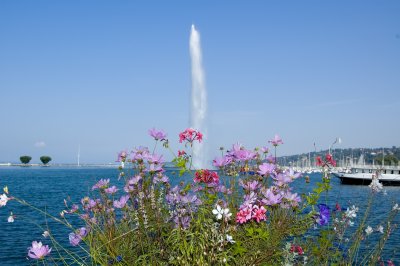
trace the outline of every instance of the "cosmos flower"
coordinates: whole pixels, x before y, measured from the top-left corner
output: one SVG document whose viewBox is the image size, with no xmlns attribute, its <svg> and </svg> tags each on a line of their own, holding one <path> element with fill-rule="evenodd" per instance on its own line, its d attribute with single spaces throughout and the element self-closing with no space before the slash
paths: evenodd
<svg viewBox="0 0 400 266">
<path fill-rule="evenodd" d="M 221 168 L 231 163 L 232 161 L 232 159 L 231 158 L 227 156 L 224 156 L 220 158 L 215 158 L 213 161 L 213 166 Z"/>
<path fill-rule="evenodd" d="M 110 179 L 102 179 L 98 181 L 92 188 L 92 190 L 98 189 L 102 189 L 107 188 L 109 183 Z"/>
<path fill-rule="evenodd" d="M 149 135 L 155 139 L 156 141 L 161 140 L 165 140 L 167 136 L 167 134 L 162 130 L 158 130 L 154 128 L 153 128 L 149 130 L 148 131 Z"/>
<path fill-rule="evenodd" d="M 274 146 L 276 147 L 277 146 L 281 144 L 283 144 L 283 142 L 281 138 L 280 139 L 279 135 L 275 134 L 275 135 L 274 139 L 267 141 L 270 143 Z"/>
<path fill-rule="evenodd" d="M 120 208 L 120 209 L 125 207 L 126 204 L 130 197 L 129 195 L 124 195 L 118 200 L 114 200 L 113 205 L 116 208 Z"/>
<path fill-rule="evenodd" d="M 116 186 L 111 186 L 113 187 L 106 188 L 104 191 L 108 194 L 115 194 L 118 190 Z"/>
<path fill-rule="evenodd" d="M 260 165 L 259 164 L 259 169 L 258 173 L 261 175 L 268 175 L 274 172 L 276 168 L 277 167 L 273 164 L 268 163 L 264 163 Z"/>
<path fill-rule="evenodd" d="M 51 250 L 52 249 L 47 246 L 49 245 L 44 245 L 40 242 L 34 241 L 32 242 L 32 246 L 28 248 L 28 256 L 33 259 L 42 259 L 46 256 L 50 254 Z"/>
</svg>

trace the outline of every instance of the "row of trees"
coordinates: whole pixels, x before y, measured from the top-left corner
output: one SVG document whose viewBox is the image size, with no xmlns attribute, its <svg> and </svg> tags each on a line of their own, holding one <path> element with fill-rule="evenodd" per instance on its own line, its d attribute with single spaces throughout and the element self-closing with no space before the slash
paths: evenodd
<svg viewBox="0 0 400 266">
<path fill-rule="evenodd" d="M 27 164 L 31 161 L 32 157 L 30 156 L 24 155 L 20 157 L 20 159 L 21 163 L 26 164 Z M 41 156 L 40 159 L 43 164 L 46 165 L 52 160 L 52 158 L 48 156 Z"/>
</svg>

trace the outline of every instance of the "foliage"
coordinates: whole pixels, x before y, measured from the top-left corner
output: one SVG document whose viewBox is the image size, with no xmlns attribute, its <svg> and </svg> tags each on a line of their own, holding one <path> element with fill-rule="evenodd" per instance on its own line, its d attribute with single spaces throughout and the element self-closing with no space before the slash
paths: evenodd
<svg viewBox="0 0 400 266">
<path fill-rule="evenodd" d="M 362 219 L 355 231 L 349 231 L 359 210 L 357 206 L 350 206 L 346 209 L 321 203 L 321 198 L 330 188 L 330 170 L 336 163 L 330 154 L 318 159 L 323 178 L 310 193 L 300 196 L 293 190 L 292 181 L 303 178 L 300 173 L 279 166 L 276 162 L 276 151 L 282 140 L 277 136 L 269 142 L 273 145 L 274 155 L 269 155 L 266 147 L 250 150 L 239 144 L 235 144 L 212 162 L 218 171 L 192 168 L 192 147 L 202 140 L 201 133 L 193 129 L 186 129 L 179 137 L 186 150 L 179 150 L 177 156 L 170 148 L 164 132 L 153 129 L 148 132 L 156 141 L 152 152 L 146 147 L 137 147 L 130 152 L 124 151 L 119 153 L 118 160 L 121 164 L 119 177 L 124 179 L 124 188 L 118 188 L 107 179 L 101 179 L 92 188 L 92 194 L 82 199 L 80 204 L 65 201 L 66 209 L 61 212 L 61 219 L 30 206 L 48 217 L 71 228 L 69 238 L 71 246 L 79 246 L 86 252 L 85 256 L 67 250 L 67 255 L 53 254 L 48 246 L 37 242 L 32 243 L 32 259 L 60 261 L 67 265 L 72 261 L 81 265 L 301 265 L 330 265 L 375 264 L 379 262 L 382 250 L 393 229 L 392 223 L 400 208 L 396 204 L 389 214 L 384 227 L 373 229 L 367 225 L 367 218 L 375 196 L 382 188 L 378 181 L 372 184 L 371 197 Z M 166 176 L 163 157 L 155 152 L 159 141 L 176 156 L 173 161 L 179 170 L 179 176 Z M 364 240 L 374 232 L 382 234 L 380 239 L 370 251 L 363 255 L 359 252 Z M 0 199 L 1 206 L 5 206 L 8 200 L 14 200 L 29 206 L 28 202 L 9 196 L 8 187 Z M 73 215 L 84 223 L 84 227 L 75 229 L 69 222 Z M 53 241 L 57 251 L 65 249 Z M 176 186 L 172 186 L 171 178 L 176 179 Z M 54 241 L 51 231 L 46 234 Z"/>
<path fill-rule="evenodd" d="M 40 158 L 41 162 L 45 165 L 49 163 L 52 159 L 51 157 L 47 156 L 41 156 Z"/>
<path fill-rule="evenodd" d="M 27 164 L 31 161 L 32 157 L 25 155 L 23 156 L 21 156 L 20 159 L 21 163 L 26 164 Z"/>
</svg>

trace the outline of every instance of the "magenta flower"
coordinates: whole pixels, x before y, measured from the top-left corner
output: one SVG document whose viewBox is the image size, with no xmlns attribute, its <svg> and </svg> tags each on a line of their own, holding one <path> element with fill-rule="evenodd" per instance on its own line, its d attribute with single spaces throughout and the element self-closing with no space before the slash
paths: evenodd
<svg viewBox="0 0 400 266">
<path fill-rule="evenodd" d="M 275 171 L 276 167 L 274 164 L 266 163 L 262 163 L 264 164 L 259 165 L 259 169 L 258 173 L 261 175 L 269 175 Z"/>
<path fill-rule="evenodd" d="M 109 183 L 110 179 L 102 179 L 98 181 L 92 188 L 92 190 L 98 189 L 102 189 L 107 188 Z"/>
<path fill-rule="evenodd" d="M 42 259 L 46 256 L 50 254 L 51 250 L 47 245 L 44 246 L 41 242 L 33 241 L 32 244 L 32 246 L 28 248 L 28 256 L 33 259 Z"/>
<path fill-rule="evenodd" d="M 158 130 L 154 128 L 153 128 L 148 131 L 149 135 L 155 139 L 156 141 L 161 140 L 165 140 L 167 136 L 167 134 L 162 130 Z"/>
<path fill-rule="evenodd" d="M 274 146 L 279 146 L 277 145 L 283 144 L 283 142 L 281 138 L 280 139 L 279 135 L 275 134 L 275 135 L 274 139 L 267 141 L 270 143 Z"/>
<path fill-rule="evenodd" d="M 118 190 L 119 189 L 115 186 L 113 186 L 104 190 L 107 194 L 115 194 Z"/>
<path fill-rule="evenodd" d="M 191 144 L 195 141 L 193 140 L 198 140 L 200 144 L 203 138 L 203 134 L 199 131 L 196 130 L 192 128 L 187 128 L 186 130 L 180 133 L 179 134 L 179 142 L 181 143 L 184 141 L 186 141 Z"/>
<path fill-rule="evenodd" d="M 236 222 L 241 224 L 245 223 L 249 220 L 251 219 L 251 209 L 247 208 L 243 208 L 245 209 L 241 209 L 236 215 Z"/>
<path fill-rule="evenodd" d="M 113 206 L 116 208 L 120 208 L 118 209 L 124 208 L 126 204 L 130 197 L 129 195 L 123 195 L 125 196 L 121 196 L 120 200 L 116 200 L 113 202 Z"/>
</svg>

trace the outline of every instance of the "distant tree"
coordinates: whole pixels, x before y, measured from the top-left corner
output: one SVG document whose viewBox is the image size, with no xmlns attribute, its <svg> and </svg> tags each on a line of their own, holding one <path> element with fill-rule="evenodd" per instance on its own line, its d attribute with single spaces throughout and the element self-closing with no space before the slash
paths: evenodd
<svg viewBox="0 0 400 266">
<path fill-rule="evenodd" d="M 387 165 L 397 165 L 399 160 L 398 159 L 396 156 L 392 155 L 385 155 L 384 158 L 384 164 Z M 381 163 L 382 165 L 382 157 L 378 157 L 377 159 L 376 157 L 376 163 L 380 165 Z"/>
<path fill-rule="evenodd" d="M 31 161 L 32 157 L 24 155 L 25 156 L 21 156 L 20 159 L 21 163 L 26 164 L 27 164 Z"/>
<path fill-rule="evenodd" d="M 41 162 L 45 165 L 51 161 L 53 159 L 51 157 L 47 156 L 41 156 L 40 158 Z"/>
</svg>

